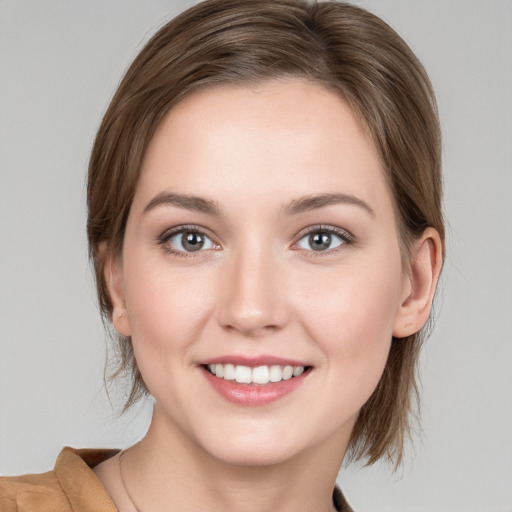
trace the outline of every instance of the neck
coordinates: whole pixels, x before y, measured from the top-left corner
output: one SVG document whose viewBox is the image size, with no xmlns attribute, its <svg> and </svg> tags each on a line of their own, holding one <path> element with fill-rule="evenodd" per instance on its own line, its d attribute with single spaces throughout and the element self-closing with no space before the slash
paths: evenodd
<svg viewBox="0 0 512 512">
<path fill-rule="evenodd" d="M 332 511 L 332 494 L 336 478 L 349 437 L 329 439 L 310 449 L 282 462 L 262 465 L 234 465 L 214 457 L 177 430 L 169 433 L 169 426 L 156 413 L 149 430 L 144 439 L 127 451 L 124 457 L 123 468 L 125 483 L 136 506 L 143 512 L 175 511 L 190 512 L 200 510 L 231 512 L 261 512 L 271 510 L 276 512 L 307 511 Z"/>
</svg>

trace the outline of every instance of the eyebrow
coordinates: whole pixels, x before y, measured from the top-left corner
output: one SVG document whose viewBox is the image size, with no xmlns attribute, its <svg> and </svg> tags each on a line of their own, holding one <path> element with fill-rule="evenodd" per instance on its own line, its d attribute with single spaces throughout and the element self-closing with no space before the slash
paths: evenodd
<svg viewBox="0 0 512 512">
<path fill-rule="evenodd" d="M 283 208 L 284 213 L 288 215 L 294 215 L 336 204 L 345 204 L 360 207 L 373 217 L 375 217 L 375 213 L 369 204 L 355 196 L 349 194 L 328 193 L 324 194 L 315 194 L 296 199 Z"/>
<path fill-rule="evenodd" d="M 306 196 L 293 200 L 282 209 L 286 215 L 294 215 L 336 204 L 345 204 L 357 206 L 363 209 L 373 217 L 375 216 L 375 212 L 366 202 L 350 194 L 327 193 Z M 216 202 L 196 196 L 167 192 L 162 192 L 153 198 L 144 209 L 144 213 L 162 205 L 172 205 L 184 209 L 208 214 L 217 216 L 221 216 L 221 212 Z"/>
<path fill-rule="evenodd" d="M 199 212 L 217 216 L 221 215 L 219 207 L 214 201 L 195 196 L 168 192 L 162 192 L 153 198 L 144 209 L 144 213 L 146 213 L 161 205 L 170 205 L 187 210 Z"/>
</svg>

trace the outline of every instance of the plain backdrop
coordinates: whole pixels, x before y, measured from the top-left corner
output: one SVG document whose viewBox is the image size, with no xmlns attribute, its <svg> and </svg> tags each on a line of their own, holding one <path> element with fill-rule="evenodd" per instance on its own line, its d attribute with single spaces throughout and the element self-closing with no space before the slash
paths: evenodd
<svg viewBox="0 0 512 512">
<path fill-rule="evenodd" d="M 63 445 L 82 447 L 123 447 L 141 438 L 148 424 L 152 405 L 150 401 L 119 418 L 123 388 L 114 391 L 110 403 L 102 387 L 105 339 L 97 310 L 85 239 L 85 171 L 95 130 L 124 69 L 155 29 L 192 2 L 173 0 L 0 0 L 0 473 L 5 475 L 49 470 Z M 342 469 L 339 481 L 355 510 L 367 512 L 512 512 L 512 0 L 362 0 L 355 2 L 383 17 L 405 38 L 426 65 L 437 92 L 444 135 L 445 203 L 449 227 L 446 265 L 436 310 L 437 324 L 423 354 L 423 433 L 402 469 L 395 474 L 384 464 L 363 470 L 357 465 Z"/>
</svg>

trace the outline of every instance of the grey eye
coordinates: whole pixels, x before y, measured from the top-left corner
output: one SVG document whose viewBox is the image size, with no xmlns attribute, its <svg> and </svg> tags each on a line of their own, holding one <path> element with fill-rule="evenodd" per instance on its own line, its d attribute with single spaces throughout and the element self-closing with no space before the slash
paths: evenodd
<svg viewBox="0 0 512 512">
<path fill-rule="evenodd" d="M 342 237 L 333 233 L 325 231 L 315 231 L 317 232 L 312 232 L 302 237 L 299 241 L 298 246 L 302 249 L 317 251 L 325 251 L 333 249 L 344 243 Z"/>
<path fill-rule="evenodd" d="M 185 232 L 178 233 L 172 236 L 168 239 L 168 242 L 175 250 L 183 252 L 197 252 L 202 250 L 214 248 L 214 245 L 211 239 L 201 232 L 195 231 L 183 231 Z"/>
</svg>

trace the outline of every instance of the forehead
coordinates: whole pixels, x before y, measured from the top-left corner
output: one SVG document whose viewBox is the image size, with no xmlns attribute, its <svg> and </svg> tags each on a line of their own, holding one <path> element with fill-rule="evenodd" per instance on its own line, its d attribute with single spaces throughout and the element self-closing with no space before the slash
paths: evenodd
<svg viewBox="0 0 512 512">
<path fill-rule="evenodd" d="M 143 196 L 147 198 L 168 189 L 181 193 L 209 196 L 216 194 L 225 197 L 264 197 L 274 189 L 282 191 L 283 199 L 292 198 L 294 194 L 335 192 L 360 194 L 365 201 L 378 202 L 383 194 L 390 200 L 378 153 L 369 138 L 361 122 L 342 98 L 322 86 L 300 80 L 291 79 L 244 86 L 220 86 L 195 92 L 183 100 L 170 111 L 156 130 L 147 150 L 136 194 L 136 200 Z"/>
</svg>

